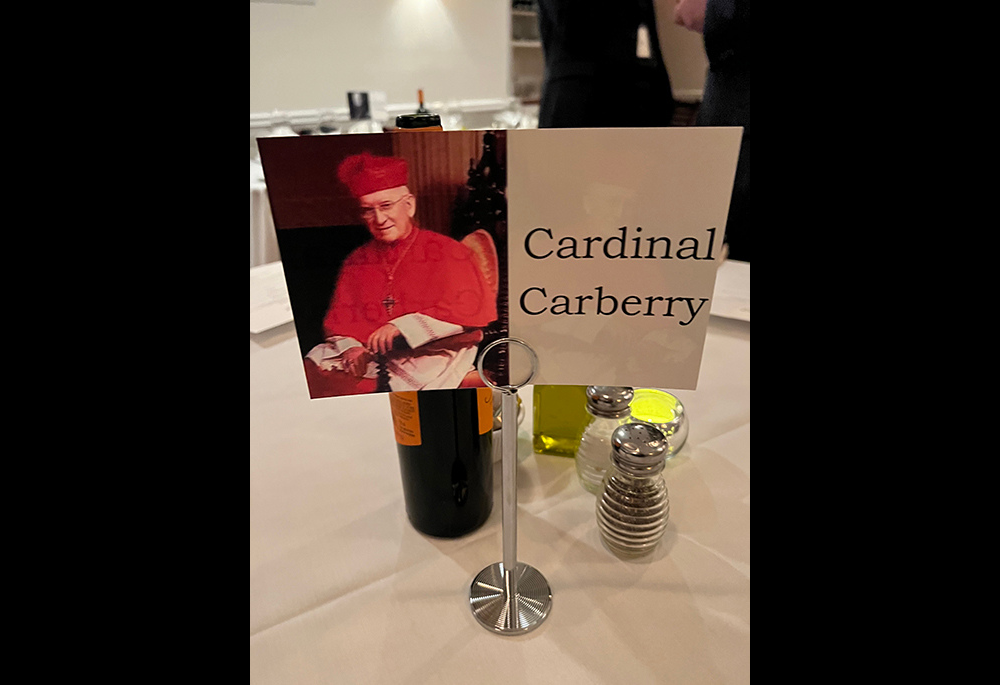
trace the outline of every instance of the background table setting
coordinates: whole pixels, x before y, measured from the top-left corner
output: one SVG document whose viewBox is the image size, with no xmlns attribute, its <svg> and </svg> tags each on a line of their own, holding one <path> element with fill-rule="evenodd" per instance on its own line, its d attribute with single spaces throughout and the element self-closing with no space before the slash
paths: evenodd
<svg viewBox="0 0 1000 685">
<path fill-rule="evenodd" d="M 280 257 L 266 184 L 262 167 L 259 160 L 251 159 L 250 165 L 250 268 L 277 261 Z"/>
<path fill-rule="evenodd" d="M 525 410 L 518 431 L 518 558 L 542 572 L 552 588 L 551 614 L 536 630 L 516 637 L 487 632 L 475 619 L 469 607 L 469 586 L 477 572 L 501 558 L 500 461 L 495 461 L 493 513 L 483 527 L 460 539 L 436 539 L 418 533 L 407 521 L 387 394 L 310 401 L 291 314 L 254 325 L 254 272 L 251 268 L 250 416 L 250 681 L 255 684 L 276 683 L 750 683 L 750 367 L 749 264 L 727 261 L 720 267 L 697 390 L 676 391 L 691 421 L 687 443 L 667 464 L 664 474 L 670 497 L 670 517 L 664 539 L 651 555 L 635 560 L 620 560 L 602 544 L 595 518 L 595 497 L 580 486 L 572 458 L 534 453 L 532 445 L 532 387 L 519 392 Z M 257 287 L 273 313 L 281 294 Z"/>
</svg>

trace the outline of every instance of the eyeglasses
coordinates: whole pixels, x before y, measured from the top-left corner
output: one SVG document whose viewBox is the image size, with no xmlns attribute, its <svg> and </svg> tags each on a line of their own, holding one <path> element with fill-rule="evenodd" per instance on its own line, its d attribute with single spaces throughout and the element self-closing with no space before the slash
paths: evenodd
<svg viewBox="0 0 1000 685">
<path fill-rule="evenodd" d="M 384 214 L 388 212 L 397 204 L 401 201 L 410 197 L 412 195 L 406 194 L 394 201 L 386 201 L 378 204 L 373 207 L 367 206 L 362 206 L 360 212 L 362 217 L 366 220 L 371 220 L 375 218 L 376 210 L 377 210 Z"/>
</svg>

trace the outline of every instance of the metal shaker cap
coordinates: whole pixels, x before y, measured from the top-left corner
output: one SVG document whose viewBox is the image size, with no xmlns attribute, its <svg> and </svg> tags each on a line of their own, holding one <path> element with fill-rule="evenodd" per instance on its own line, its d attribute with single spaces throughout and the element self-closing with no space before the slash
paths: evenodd
<svg viewBox="0 0 1000 685">
<path fill-rule="evenodd" d="M 605 386 L 588 386 L 586 392 L 588 410 L 599 416 L 610 418 L 621 418 L 630 414 L 630 404 L 633 398 L 633 389 L 629 387 Z"/>
<path fill-rule="evenodd" d="M 617 466 L 630 473 L 637 475 L 654 475 L 663 469 L 668 445 L 667 440 L 663 433 L 654 426 L 643 423 L 630 423 L 618 427 L 612 434 L 612 459 Z"/>
</svg>

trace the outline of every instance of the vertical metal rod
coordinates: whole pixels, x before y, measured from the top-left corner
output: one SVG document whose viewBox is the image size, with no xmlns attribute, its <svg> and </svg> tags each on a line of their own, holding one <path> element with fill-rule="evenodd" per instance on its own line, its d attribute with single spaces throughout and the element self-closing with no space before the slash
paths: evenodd
<svg viewBox="0 0 1000 685">
<path fill-rule="evenodd" d="M 502 461 L 502 526 L 504 583 L 507 594 L 508 607 L 506 620 L 508 628 L 518 628 L 519 617 L 517 609 L 517 493 L 516 475 L 517 463 L 517 390 L 512 388 L 504 388 L 502 392 L 501 409 L 502 414 L 501 435 Z"/>
<path fill-rule="evenodd" d="M 473 614 L 482 626 L 501 634 L 510 635 L 522 634 L 535 628 L 543 622 L 551 610 L 552 591 L 543 575 L 530 565 L 517 563 L 517 444 L 518 422 L 517 392 L 534 378 L 538 367 L 537 356 L 528 344 L 513 337 L 492 341 L 482 352 L 477 363 L 478 372 L 485 384 L 501 395 L 502 521 L 503 559 L 486 567 L 473 579 L 468 595 Z M 483 363 L 488 352 L 496 345 L 513 343 L 522 346 L 531 357 L 531 375 L 519 386 L 498 386 L 492 383 L 484 372 Z"/>
</svg>

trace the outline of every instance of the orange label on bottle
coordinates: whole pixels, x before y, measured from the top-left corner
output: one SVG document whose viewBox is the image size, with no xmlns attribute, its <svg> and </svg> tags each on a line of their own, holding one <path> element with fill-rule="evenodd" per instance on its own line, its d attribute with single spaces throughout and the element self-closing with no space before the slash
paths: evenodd
<svg viewBox="0 0 1000 685">
<path fill-rule="evenodd" d="M 398 444 L 406 446 L 417 446 L 421 444 L 420 418 L 417 391 L 398 391 L 390 393 L 389 397 L 395 437 Z"/>
<path fill-rule="evenodd" d="M 494 411 L 493 394 L 491 388 L 477 388 L 478 411 L 479 425 L 479 433 L 482 435 L 492 431 Z"/>
</svg>

